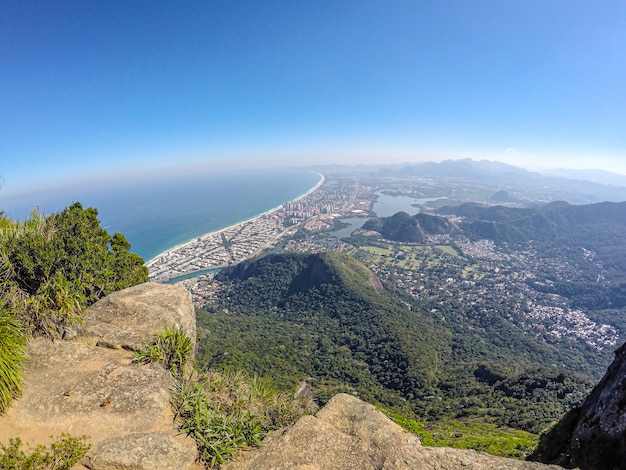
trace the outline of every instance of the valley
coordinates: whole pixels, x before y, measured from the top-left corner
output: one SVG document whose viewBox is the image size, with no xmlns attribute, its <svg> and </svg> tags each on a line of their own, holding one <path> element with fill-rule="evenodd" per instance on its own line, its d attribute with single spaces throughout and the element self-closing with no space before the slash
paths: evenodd
<svg viewBox="0 0 626 470">
<path fill-rule="evenodd" d="M 523 177 L 515 184 L 474 175 L 465 179 L 372 174 L 325 173 L 326 182 L 312 195 L 335 209 L 290 221 L 290 234 L 258 257 L 213 273 L 181 281 L 192 293 L 198 312 L 198 324 L 208 340 L 200 342 L 199 361 L 204 368 L 241 369 L 269 376 L 284 389 L 306 389 L 322 403 L 336 392 L 347 391 L 407 419 L 427 423 L 434 429 L 447 422 L 481 423 L 538 433 L 572 407 L 578 406 L 613 358 L 613 351 L 626 340 L 625 247 L 620 235 L 626 228 L 625 204 L 594 201 L 594 195 L 584 195 L 592 204 L 574 205 L 559 199 L 570 191 L 543 184 L 544 192 L 522 194 Z M 377 200 L 384 194 L 387 214 L 394 197 L 406 209 L 407 197 L 418 201 L 412 214 L 402 212 L 383 217 L 377 217 Z"/>
<path fill-rule="evenodd" d="M 446 210 L 453 199 L 461 206 L 469 202 L 501 207 L 509 211 L 532 211 L 549 197 L 568 196 L 570 185 L 565 181 L 562 188 L 543 183 L 544 192 L 520 193 L 520 187 L 529 187 L 522 179 L 516 183 L 494 180 L 494 175 L 469 178 L 459 178 L 380 175 L 381 171 L 367 174 L 326 173 L 326 183 L 299 203 L 298 219 L 291 219 L 291 236 L 273 246 L 272 252 L 290 251 L 306 253 L 341 251 L 360 260 L 388 284 L 410 295 L 413 299 L 428 303 L 443 317 L 446 311 L 454 311 L 458 318 L 471 323 L 493 312 L 515 325 L 523 333 L 540 339 L 547 344 L 561 344 L 564 349 L 573 349 L 586 358 L 582 363 L 574 357 L 570 362 L 553 365 L 570 368 L 598 378 L 612 358 L 612 349 L 625 340 L 626 322 L 623 282 L 626 278 L 626 257 L 619 230 L 626 222 L 617 216 L 611 228 L 596 226 L 605 233 L 594 237 L 592 224 L 581 222 L 586 228 L 577 229 L 568 225 L 564 230 L 579 232 L 583 239 L 549 243 L 526 236 L 524 244 L 515 245 L 490 233 L 476 234 L 475 229 L 426 234 L 419 243 L 385 239 L 379 232 L 360 229 L 376 213 L 378 194 L 395 194 L 384 201 L 384 210 L 393 213 L 393 199 L 403 209 L 418 195 L 426 202 L 415 207 L 415 213 L 432 214 Z M 196 305 L 200 306 L 213 297 L 213 273 L 183 281 L 194 297 Z M 489 197 L 504 189 L 515 196 L 513 203 L 493 202 Z M 469 217 L 449 212 L 444 218 L 456 226 Z M 607 237 L 613 241 L 597 247 L 598 241 Z M 593 195 L 579 195 L 579 200 L 593 200 Z M 341 223 L 349 219 L 348 232 Z M 352 236 L 337 237 L 334 232 L 347 234 Z M 598 198 L 605 194 L 607 189 L 601 188 Z M 548 242 L 557 237 L 548 233 Z M 479 200 L 460 199 L 472 197 Z"/>
</svg>

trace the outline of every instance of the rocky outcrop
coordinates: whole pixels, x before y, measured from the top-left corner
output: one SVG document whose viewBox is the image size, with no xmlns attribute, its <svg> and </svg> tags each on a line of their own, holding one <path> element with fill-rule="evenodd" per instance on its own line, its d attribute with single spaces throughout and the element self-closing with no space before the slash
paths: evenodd
<svg viewBox="0 0 626 470">
<path fill-rule="evenodd" d="M 144 283 L 109 295 L 91 306 L 87 312 L 86 319 L 80 330 L 78 340 L 85 343 L 112 348 L 135 350 L 153 339 L 154 334 L 170 327 L 180 327 L 192 340 L 195 347 L 196 332 L 195 311 L 188 292 L 184 288 L 151 283 Z"/>
<path fill-rule="evenodd" d="M 626 343 L 615 352 L 615 358 L 602 379 L 587 398 L 581 408 L 570 411 L 551 431 L 542 436 L 536 453 L 533 457 L 538 460 L 558 464 L 568 468 L 579 467 L 583 469 L 604 469 L 617 470 L 626 469 Z"/>
<path fill-rule="evenodd" d="M 19 437 L 30 445 L 43 444 L 65 432 L 74 436 L 87 435 L 92 448 L 77 468 L 102 469 L 196 469 L 197 449 L 193 440 L 178 434 L 174 428 L 170 400 L 171 375 L 160 366 L 152 365 L 141 366 L 132 362 L 133 350 L 151 340 L 154 335 L 167 327 L 182 327 L 191 338 L 195 338 L 195 316 L 189 293 L 180 287 L 148 283 L 114 293 L 90 307 L 82 331 L 71 341 L 32 340 L 29 345 L 30 361 L 24 376 L 23 393 L 0 419 L 0 442 L 5 443 L 12 437 Z"/>
<path fill-rule="evenodd" d="M 268 438 L 261 449 L 243 454 L 239 460 L 224 466 L 225 470 L 262 470 L 276 469 L 323 470 L 327 469 L 342 470 L 404 470 L 408 469 L 449 470 L 539 469 L 558 468 L 535 463 L 500 458 L 476 452 L 443 448 L 421 447 L 418 437 L 405 431 L 372 406 L 350 395 L 340 394 L 332 398 L 327 405 L 314 416 L 305 416 L 285 432 Z"/>
</svg>

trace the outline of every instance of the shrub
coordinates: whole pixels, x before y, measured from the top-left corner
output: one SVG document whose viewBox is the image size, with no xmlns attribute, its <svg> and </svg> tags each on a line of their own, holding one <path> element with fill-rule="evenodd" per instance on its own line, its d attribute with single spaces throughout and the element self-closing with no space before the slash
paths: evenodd
<svg viewBox="0 0 626 470">
<path fill-rule="evenodd" d="M 240 449 L 258 445 L 268 431 L 293 423 L 301 416 L 314 411 L 314 405 L 310 400 L 293 398 L 275 388 L 268 379 L 249 376 L 241 371 L 220 373 L 215 371 L 210 371 L 204 374 L 195 372 L 179 377 L 173 393 L 172 404 L 180 430 L 195 438 L 197 443 L 201 459 L 207 467 L 212 468 L 218 466 L 231 458 Z"/>
<path fill-rule="evenodd" d="M 426 428 L 427 424 L 422 421 L 409 418 L 393 412 L 387 412 L 386 414 L 397 424 L 416 435 L 420 438 L 420 441 L 423 446 L 434 446 L 435 444 L 433 436 Z"/>
<path fill-rule="evenodd" d="M 432 434 L 435 447 L 450 447 L 462 449 L 472 449 L 493 455 L 523 460 L 530 454 L 537 444 L 538 436 L 525 431 L 507 428 L 501 428 L 492 423 L 486 423 L 474 420 L 461 421 L 457 420 L 447 420 L 433 423 L 427 427 Z"/>
<path fill-rule="evenodd" d="M 81 459 L 91 448 L 91 444 L 86 444 L 87 436 L 73 437 L 67 434 L 63 434 L 48 446 L 39 445 L 28 454 L 21 449 L 22 441 L 18 438 L 10 439 L 8 447 L 0 443 L 0 468 L 7 470 L 68 470 Z"/>
<path fill-rule="evenodd" d="M 241 448 L 258 445 L 265 434 L 258 421 L 248 413 L 240 411 L 234 413 L 232 408 L 220 406 L 220 402 L 213 401 L 206 382 L 199 380 L 197 375 L 193 374 L 188 377 L 179 381 L 175 390 L 173 401 L 176 418 L 179 423 L 179 429 L 196 439 L 201 461 L 210 468 L 218 466 L 231 458 Z"/>
<path fill-rule="evenodd" d="M 64 335 L 75 321 L 80 320 L 82 312 L 85 308 L 111 292 L 147 281 L 148 272 L 140 256 L 129 252 L 130 246 L 122 234 L 116 233 L 112 238 L 97 219 L 98 210 L 91 208 L 84 209 L 79 203 L 74 203 L 63 211 L 46 217 L 35 210 L 27 221 L 0 224 L 0 287 L 3 295 L 10 305 L 16 308 L 30 332 L 54 337 Z"/>
</svg>

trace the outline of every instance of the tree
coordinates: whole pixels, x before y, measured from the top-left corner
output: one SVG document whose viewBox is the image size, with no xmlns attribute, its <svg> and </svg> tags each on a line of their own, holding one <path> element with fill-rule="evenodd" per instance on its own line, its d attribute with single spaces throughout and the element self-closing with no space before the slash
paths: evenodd
<svg viewBox="0 0 626 470">
<path fill-rule="evenodd" d="M 49 335 L 62 334 L 74 321 L 78 320 L 83 309 L 111 292 L 148 281 L 148 272 L 140 256 L 129 252 L 131 245 L 122 234 L 117 233 L 112 237 L 100 225 L 95 208 L 84 209 L 80 203 L 74 203 L 63 211 L 46 217 L 35 211 L 29 219 L 2 230 L 0 240 L 4 276 L 2 284 L 4 294 L 18 310 L 31 330 Z"/>
</svg>

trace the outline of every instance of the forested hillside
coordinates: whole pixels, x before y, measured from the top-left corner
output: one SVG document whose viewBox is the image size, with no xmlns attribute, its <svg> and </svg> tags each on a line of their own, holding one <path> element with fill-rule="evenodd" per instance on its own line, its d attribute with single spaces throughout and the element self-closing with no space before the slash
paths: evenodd
<svg viewBox="0 0 626 470">
<path fill-rule="evenodd" d="M 430 420 L 457 418 L 472 419 L 538 432 L 572 406 L 579 403 L 592 385 L 591 380 L 551 366 L 562 362 L 559 350 L 524 334 L 503 318 L 490 317 L 490 330 L 467 329 L 432 312 L 433 306 L 383 286 L 372 272 L 346 254 L 325 253 L 316 255 L 294 254 L 271 255 L 223 270 L 216 278 L 220 286 L 214 301 L 206 305 L 206 312 L 198 312 L 198 323 L 207 336 L 200 344 L 199 359 L 204 367 L 241 368 L 269 375 L 285 386 L 295 386 L 303 380 L 322 401 L 338 391 L 346 390 L 409 416 Z"/>
<path fill-rule="evenodd" d="M 363 224 L 363 230 L 372 230 L 380 233 L 386 239 L 403 242 L 424 243 L 426 240 L 426 235 L 432 235 L 449 233 L 456 228 L 445 218 L 421 213 L 411 216 L 405 212 L 399 212 L 390 217 L 377 218 L 371 219 Z"/>
<path fill-rule="evenodd" d="M 440 215 L 417 214 L 413 216 L 401 212 L 389 217 L 373 219 L 364 224 L 363 229 L 376 231 L 386 241 L 404 243 L 408 242 L 429 245 L 436 244 L 437 236 L 445 232 L 444 243 L 454 246 L 478 245 L 487 241 L 493 242 L 498 253 L 492 260 L 499 272 L 510 272 L 509 276 L 499 276 L 499 282 L 506 281 L 510 293 L 521 290 L 513 286 L 521 279 L 538 296 L 555 295 L 567 302 L 569 309 L 581 311 L 597 324 L 607 324 L 623 333 L 626 329 L 626 322 L 623 310 L 626 306 L 626 245 L 623 235 L 626 231 L 626 203 L 602 203 L 579 206 L 571 205 L 565 202 L 554 202 L 538 208 L 516 208 L 498 205 L 489 206 L 473 203 L 442 207 L 437 211 Z M 602 359 L 603 364 L 592 373 L 597 376 L 608 363 L 609 356 Z M 380 245 L 381 241 L 374 237 L 370 243 Z M 361 237 L 359 242 L 367 246 L 368 241 Z M 468 251 L 468 258 L 477 257 Z M 456 222 L 445 225 L 451 219 Z"/>
<path fill-rule="evenodd" d="M 461 226 L 463 233 L 473 239 L 488 238 L 501 245 L 529 247 L 538 252 L 553 256 L 562 256 L 579 268 L 579 274 L 575 280 L 566 276 L 550 275 L 542 282 L 530 282 L 531 287 L 547 294 L 556 294 L 568 299 L 572 307 L 586 309 L 596 321 L 612 324 L 622 330 L 626 329 L 626 324 L 619 310 L 626 306 L 626 244 L 623 237 L 626 232 L 626 202 L 620 203 L 605 202 L 591 205 L 576 206 L 565 203 L 553 203 L 537 209 L 518 209 L 499 206 L 487 207 L 468 203 L 457 207 L 447 207 L 440 209 L 441 213 L 458 215 L 465 217 Z"/>
<path fill-rule="evenodd" d="M 454 207 L 447 206 L 437 210 L 441 214 L 450 214 L 463 217 L 463 221 L 460 225 L 464 234 L 474 239 L 486 238 L 491 239 L 500 244 L 506 243 L 516 245 L 532 243 L 536 246 L 553 249 L 562 249 L 583 247 L 588 250 L 593 250 L 609 269 L 618 268 L 623 271 L 623 266 L 614 266 L 613 262 L 626 260 L 626 246 L 623 242 L 623 234 L 626 229 L 626 202 L 618 203 L 606 202 L 588 205 L 571 205 L 564 202 L 555 202 L 536 209 L 513 208 L 502 206 L 485 206 L 474 203 L 467 203 Z M 620 272 L 620 276 L 626 279 L 626 273 Z"/>
</svg>

